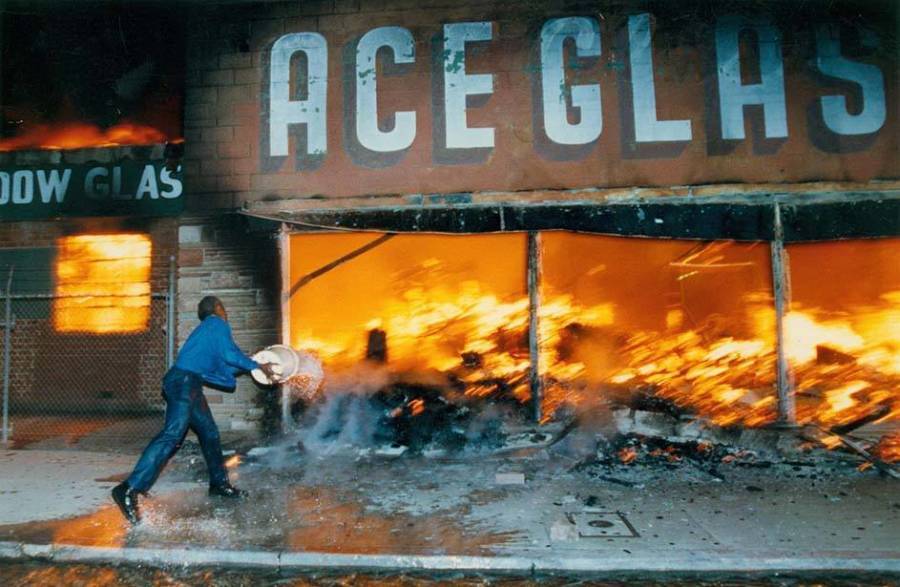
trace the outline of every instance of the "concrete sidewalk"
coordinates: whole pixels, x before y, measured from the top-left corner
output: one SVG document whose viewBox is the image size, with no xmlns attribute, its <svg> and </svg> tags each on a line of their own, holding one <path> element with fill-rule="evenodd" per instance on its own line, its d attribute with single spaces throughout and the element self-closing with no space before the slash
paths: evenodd
<svg viewBox="0 0 900 587">
<path fill-rule="evenodd" d="M 129 471 L 135 457 L 71 451 L 5 451 L 0 456 L 0 558 L 90 562 L 111 562 L 299 568 L 316 567 L 506 571 L 633 572 L 863 571 L 900 573 L 900 484 L 844 460 L 737 463 L 719 465 L 715 475 L 686 463 L 572 468 L 572 460 L 545 450 L 516 454 L 445 457 L 390 456 L 354 451 L 326 456 L 303 455 L 287 446 L 266 452 L 256 451 L 231 468 L 237 483 L 251 491 L 251 498 L 241 503 L 220 502 L 206 497 L 203 460 L 189 451 L 181 452 L 145 502 L 143 523 L 130 529 L 108 499 L 108 490 Z"/>
</svg>

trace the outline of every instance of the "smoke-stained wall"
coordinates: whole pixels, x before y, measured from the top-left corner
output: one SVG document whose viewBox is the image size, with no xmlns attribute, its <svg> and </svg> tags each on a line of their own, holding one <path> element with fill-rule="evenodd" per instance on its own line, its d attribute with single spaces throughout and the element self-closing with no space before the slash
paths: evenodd
<svg viewBox="0 0 900 587">
<path fill-rule="evenodd" d="M 857 6 L 823 3 L 794 4 L 755 2 L 711 3 L 457 2 L 335 1 L 209 5 L 193 6 L 188 41 L 186 112 L 187 174 L 195 208 L 238 207 L 251 200 L 291 198 L 339 198 L 348 196 L 753 182 L 864 181 L 897 178 L 900 160 L 898 145 L 896 7 L 886 1 Z"/>
<path fill-rule="evenodd" d="M 520 202 L 571 197 L 559 190 L 584 188 L 577 198 L 590 197 L 591 190 L 616 187 L 710 185 L 722 195 L 756 183 L 798 194 L 811 189 L 805 181 L 883 190 L 883 180 L 899 180 L 897 10 L 891 2 L 852 3 L 706 2 L 628 2 L 424 0 L 316 0 L 299 2 L 207 2 L 188 5 L 185 112 L 184 188 L 191 216 L 182 219 L 179 242 L 179 343 L 189 334 L 198 296 L 217 293 L 230 308 L 238 344 L 247 352 L 278 340 L 280 280 L 276 247 L 270 236 L 249 234 L 243 221 L 216 217 L 216 213 L 273 201 L 286 207 L 337 209 L 361 206 L 448 206 L 506 198 Z M 238 428 L 258 414 L 253 401 L 261 393 L 244 377 L 235 396 L 209 395 L 223 429 Z"/>
</svg>

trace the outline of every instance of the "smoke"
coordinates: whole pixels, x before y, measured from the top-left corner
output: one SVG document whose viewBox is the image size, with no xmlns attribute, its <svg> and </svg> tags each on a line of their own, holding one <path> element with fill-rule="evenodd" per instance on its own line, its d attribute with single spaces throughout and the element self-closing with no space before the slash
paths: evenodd
<svg viewBox="0 0 900 587">
<path fill-rule="evenodd" d="M 330 454 L 374 446 L 379 436 L 385 436 L 384 426 L 381 422 L 385 415 L 370 400 L 371 396 L 389 384 L 389 372 L 382 366 L 371 364 L 362 364 L 348 370 L 330 374 L 324 385 L 324 402 L 314 404 L 301 420 L 296 440 L 300 442 L 305 450 L 314 454 Z"/>
</svg>

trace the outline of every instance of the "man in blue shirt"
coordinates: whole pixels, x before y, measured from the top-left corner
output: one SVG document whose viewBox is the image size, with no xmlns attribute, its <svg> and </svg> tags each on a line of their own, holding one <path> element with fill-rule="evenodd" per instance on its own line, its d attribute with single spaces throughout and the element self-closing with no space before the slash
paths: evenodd
<svg viewBox="0 0 900 587">
<path fill-rule="evenodd" d="M 218 429 L 203 393 L 203 383 L 233 390 L 236 384 L 235 374 L 259 368 L 269 377 L 273 375 L 270 364 L 260 364 L 245 355 L 235 344 L 224 306 L 215 296 L 205 296 L 198 305 L 198 316 L 201 322 L 192 332 L 178 354 L 175 364 L 165 375 L 163 381 L 163 396 L 166 402 L 165 424 L 162 430 L 147 446 L 128 479 L 111 490 L 113 499 L 127 519 L 133 524 L 139 522 L 138 495 L 148 491 L 168 461 L 180 447 L 188 429 L 195 431 L 208 468 L 210 495 L 233 498 L 241 497 L 244 493 L 230 484 L 224 464 Z"/>
</svg>

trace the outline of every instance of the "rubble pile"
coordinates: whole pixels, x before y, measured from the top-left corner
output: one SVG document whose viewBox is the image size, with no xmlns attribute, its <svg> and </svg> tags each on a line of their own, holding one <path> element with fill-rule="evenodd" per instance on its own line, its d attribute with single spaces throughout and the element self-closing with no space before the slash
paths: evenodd
<svg viewBox="0 0 900 587">
<path fill-rule="evenodd" d="M 549 451 L 552 455 L 573 460 L 570 470 L 604 471 L 613 480 L 615 471 L 634 465 L 664 469 L 690 468 L 710 480 L 723 480 L 722 466 L 765 468 L 775 464 L 804 462 L 804 466 L 831 459 L 855 462 L 862 471 L 873 466 L 884 476 L 899 477 L 892 463 L 897 461 L 898 435 L 887 435 L 879 442 L 857 436 L 846 426 L 827 430 L 816 426 L 750 428 L 738 425 L 722 426 L 684 410 L 647 390 L 592 406 L 590 410 L 562 416 L 565 420 L 533 428 L 521 403 L 505 400 L 501 393 L 486 403 L 483 398 L 475 405 L 465 394 L 454 395 L 442 386 L 392 382 L 369 394 L 330 395 L 324 403 L 308 406 L 306 441 L 339 443 L 383 455 L 474 452 L 503 454 L 518 451 Z M 861 427 L 872 419 L 860 418 Z"/>
</svg>

